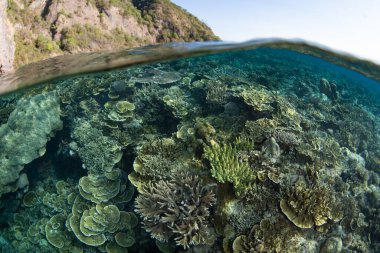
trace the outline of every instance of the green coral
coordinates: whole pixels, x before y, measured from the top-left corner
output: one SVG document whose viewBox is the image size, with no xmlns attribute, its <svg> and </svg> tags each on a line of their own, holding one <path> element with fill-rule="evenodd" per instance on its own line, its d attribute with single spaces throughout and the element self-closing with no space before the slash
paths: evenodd
<svg viewBox="0 0 380 253">
<path fill-rule="evenodd" d="M 116 141 L 109 137 L 104 135 L 101 130 L 91 125 L 91 123 L 83 119 L 78 119 L 75 123 L 73 131 L 72 136 L 75 142 L 70 143 L 70 148 L 78 154 L 85 167 L 90 175 L 100 175 L 112 171 L 116 163 L 120 161 L 122 154 L 120 145 Z"/>
<path fill-rule="evenodd" d="M 186 100 L 186 96 L 183 91 L 183 90 L 176 86 L 174 86 L 169 89 L 166 90 L 166 95 L 162 98 L 165 105 L 172 113 L 175 117 L 182 118 L 186 116 L 189 113 L 191 106 Z"/>
<path fill-rule="evenodd" d="M 209 160 L 211 167 L 211 173 L 214 178 L 218 181 L 222 183 L 228 182 L 233 184 L 234 190 L 237 196 L 244 195 L 250 188 L 252 183 L 256 178 L 254 171 L 249 166 L 248 162 L 239 157 L 239 151 L 236 146 L 229 144 L 225 144 L 221 146 L 215 144 L 211 146 L 206 146 L 204 150 L 204 156 Z"/>
<path fill-rule="evenodd" d="M 138 188 L 138 191 L 148 181 L 159 179 L 170 178 L 172 174 L 176 174 L 182 172 L 190 170 L 192 161 L 186 156 L 186 152 L 180 144 L 179 146 L 173 138 L 163 138 L 162 139 L 158 139 L 151 142 L 147 143 L 141 147 L 139 154 L 135 159 L 133 165 L 134 170 L 128 177 L 132 184 Z"/>
<path fill-rule="evenodd" d="M 26 193 L 23 197 L 23 204 L 27 207 L 31 207 L 38 203 L 38 198 L 37 194 L 33 191 L 30 191 Z"/>
<path fill-rule="evenodd" d="M 15 109 L 10 115 L 7 122 L 0 126 L 0 176 L 0 195 L 13 191 L 26 186 L 28 184 L 26 176 L 20 178 L 20 173 L 23 169 L 25 165 L 31 162 L 35 159 L 42 156 L 46 150 L 46 144 L 56 131 L 62 129 L 62 122 L 60 118 L 60 107 L 58 97 L 56 92 L 47 92 L 30 97 L 23 97 L 18 101 Z"/>
<path fill-rule="evenodd" d="M 119 178 L 112 180 L 105 177 L 95 177 L 83 176 L 79 181 L 79 191 L 82 197 L 95 203 L 105 202 L 119 194 L 121 182 Z"/>
<path fill-rule="evenodd" d="M 224 104 L 226 101 L 226 99 L 227 85 L 219 80 L 212 80 L 207 83 L 206 100 L 208 103 L 218 105 Z"/>
<path fill-rule="evenodd" d="M 62 214 L 57 214 L 50 218 L 45 227 L 45 229 L 46 237 L 50 244 L 51 244 L 55 247 L 60 249 L 71 244 L 73 238 L 68 232 L 65 226 L 66 221 L 66 217 Z"/>
<path fill-rule="evenodd" d="M 129 102 L 130 101 L 123 100 L 119 101 L 109 101 L 104 104 L 105 112 L 107 115 L 105 118 L 106 120 L 118 122 L 123 122 L 129 119 L 133 119 L 133 112 L 135 108 L 134 104 Z"/>
<path fill-rule="evenodd" d="M 131 246 L 134 242 L 134 234 L 132 230 L 137 224 L 137 219 L 133 213 L 122 211 L 115 205 L 109 204 L 98 204 L 95 206 L 78 195 L 73 206 L 73 212 L 68 217 L 69 225 L 78 240 L 87 245 L 92 246 L 99 246 L 104 244 L 107 240 L 109 234 L 113 234 L 119 231 L 125 231 L 122 235 L 126 234 L 127 238 L 118 238 L 119 241 L 126 240 L 129 242 L 119 246 L 126 247 Z"/>
<path fill-rule="evenodd" d="M 256 111 L 261 112 L 270 112 L 274 111 L 274 109 L 273 105 L 276 100 L 275 100 L 273 95 L 268 91 L 264 89 L 258 89 L 253 88 L 245 90 L 239 95 L 243 98 L 243 99 L 245 103 L 251 107 Z"/>
</svg>

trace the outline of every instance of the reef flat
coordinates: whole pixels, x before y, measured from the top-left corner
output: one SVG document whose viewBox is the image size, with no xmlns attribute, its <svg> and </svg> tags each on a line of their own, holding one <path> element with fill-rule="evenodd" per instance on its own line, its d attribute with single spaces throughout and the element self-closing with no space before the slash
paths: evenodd
<svg viewBox="0 0 380 253">
<path fill-rule="evenodd" d="M 269 252 L 380 252 L 380 84 L 374 80 L 316 57 L 284 49 L 257 48 L 259 49 L 218 53 L 66 78 L 0 98 L 0 246 L 1 252 L 58 252 L 62 253 L 103 252 L 165 252 L 225 252 L 230 253 Z"/>
</svg>

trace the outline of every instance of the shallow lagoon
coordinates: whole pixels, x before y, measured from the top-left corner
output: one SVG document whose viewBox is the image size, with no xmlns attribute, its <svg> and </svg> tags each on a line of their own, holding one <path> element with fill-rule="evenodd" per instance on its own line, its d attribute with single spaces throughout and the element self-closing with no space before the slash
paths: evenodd
<svg viewBox="0 0 380 253">
<path fill-rule="evenodd" d="M 0 97 L 0 196 L 0 246 L 3 252 L 327 252 L 380 252 L 380 222 L 380 135 L 380 90 L 375 64 L 368 67 L 363 62 L 337 58 L 332 61 L 346 67 L 327 62 L 331 57 L 318 57 L 288 49 L 265 47 L 215 51 L 209 55 L 189 54 L 182 58 L 160 56 L 151 63 L 106 71 L 87 69 L 95 72 L 53 80 L 54 72 L 44 83 Z M 20 76 L 3 78 L 3 84 L 25 80 Z M 35 84 L 29 80 L 25 84 Z"/>
</svg>

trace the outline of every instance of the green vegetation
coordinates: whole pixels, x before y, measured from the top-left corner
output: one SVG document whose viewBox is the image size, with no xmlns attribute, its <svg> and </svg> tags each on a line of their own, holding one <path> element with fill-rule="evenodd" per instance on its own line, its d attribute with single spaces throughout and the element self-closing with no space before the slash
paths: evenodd
<svg viewBox="0 0 380 253">
<path fill-rule="evenodd" d="M 99 11 L 100 13 L 104 13 L 112 7 L 112 6 L 117 7 L 120 9 L 122 15 L 125 16 L 131 16 L 135 17 L 138 21 L 139 23 L 144 21 L 142 20 L 141 14 L 138 9 L 136 9 L 130 1 L 116 0 L 111 0 L 107 1 L 101 0 L 87 0 L 86 4 L 91 4 L 95 6 Z"/>
<path fill-rule="evenodd" d="M 198 41 L 218 39 L 206 25 L 180 7 L 166 0 L 145 0 L 139 1 L 127 0 L 87 0 L 85 4 L 93 6 L 87 10 L 94 12 L 93 5 L 97 12 L 86 15 L 87 8 L 80 4 L 66 9 L 64 0 L 59 0 L 60 4 L 58 9 L 50 10 L 51 3 L 43 3 L 30 9 L 31 1 L 23 0 L 8 0 L 8 6 L 7 13 L 12 23 L 17 24 L 15 34 L 16 51 L 14 65 L 16 67 L 57 55 L 85 51 L 93 51 L 140 46 L 146 44 L 180 41 Z M 118 8 L 120 16 L 113 20 L 109 18 L 111 8 Z M 86 20 L 94 14 L 99 18 L 90 23 L 84 23 L 83 19 Z M 126 23 L 119 18 L 130 23 L 132 27 L 121 27 Z M 116 27 L 111 30 L 107 27 Z"/>
<path fill-rule="evenodd" d="M 137 8 L 140 9 L 143 17 L 150 30 L 159 30 L 160 32 L 157 38 L 158 43 L 159 42 L 188 41 L 218 40 L 219 38 L 215 36 L 210 28 L 194 16 L 182 8 L 174 4 L 167 0 L 143 0 L 133 2 Z"/>
<path fill-rule="evenodd" d="M 81 49 L 84 50 L 91 50 L 94 44 L 101 48 L 110 48 L 124 46 L 133 46 L 138 44 L 138 40 L 118 28 L 112 30 L 110 34 L 103 31 L 98 27 L 93 26 L 89 24 L 82 25 L 76 24 L 68 28 L 66 28 L 62 31 L 61 46 L 60 44 L 62 50 L 70 52 Z"/>
<path fill-rule="evenodd" d="M 59 50 L 59 48 L 55 42 L 48 38 L 43 35 L 38 35 L 38 36 L 35 42 L 35 47 L 39 49 L 41 52 L 45 52 L 49 53 L 54 51 L 55 50 Z"/>
<path fill-rule="evenodd" d="M 37 39 L 33 39 L 33 35 L 32 32 L 18 31 L 15 35 L 15 42 L 16 46 L 15 55 L 15 59 L 14 66 L 20 66 L 26 64 L 33 61 L 37 61 L 45 59 L 51 55 L 61 53 L 60 49 L 56 42 L 47 37 L 43 35 L 38 35 Z"/>
</svg>

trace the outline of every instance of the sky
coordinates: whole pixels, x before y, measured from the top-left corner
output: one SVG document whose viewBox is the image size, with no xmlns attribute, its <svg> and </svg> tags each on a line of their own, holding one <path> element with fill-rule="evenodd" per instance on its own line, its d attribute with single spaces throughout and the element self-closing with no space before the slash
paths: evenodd
<svg viewBox="0 0 380 253">
<path fill-rule="evenodd" d="M 171 0 L 176 4 L 187 10 L 211 27 L 215 34 L 219 36 L 222 40 L 239 42 L 252 39 L 277 37 L 284 38 L 299 38 L 318 43 L 339 51 L 346 52 L 358 57 L 375 61 L 380 64 L 380 0 L 234 0 Z"/>
</svg>

